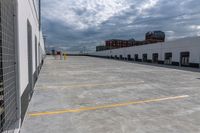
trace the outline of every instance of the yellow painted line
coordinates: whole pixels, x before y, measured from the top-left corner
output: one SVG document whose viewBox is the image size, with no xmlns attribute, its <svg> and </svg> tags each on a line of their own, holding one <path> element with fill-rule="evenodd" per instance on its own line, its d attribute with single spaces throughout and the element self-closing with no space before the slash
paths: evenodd
<svg viewBox="0 0 200 133">
<path fill-rule="evenodd" d="M 181 99 L 189 97 L 189 95 L 183 95 L 179 96 L 169 97 L 153 99 L 137 101 L 128 102 L 112 104 L 96 106 L 92 107 L 83 107 L 76 109 L 67 109 L 55 111 L 39 112 L 32 112 L 28 113 L 29 116 L 34 117 L 39 116 L 52 115 L 68 113 L 76 113 L 86 111 L 96 110 L 103 109 L 118 107 L 121 107 L 130 105 L 141 104 L 157 102 L 170 100 Z"/>
<path fill-rule="evenodd" d="M 90 87 L 101 86 L 116 85 L 122 85 L 126 84 L 124 85 L 133 84 L 141 84 L 145 82 L 143 81 L 139 81 L 137 82 L 115 82 L 105 83 L 101 83 L 87 84 L 78 84 L 64 85 L 60 84 L 56 85 L 53 85 L 49 86 L 51 85 L 45 86 L 38 86 L 38 88 L 43 89 L 48 89 L 52 87 L 70 87 L 68 88 L 73 87 Z"/>
</svg>

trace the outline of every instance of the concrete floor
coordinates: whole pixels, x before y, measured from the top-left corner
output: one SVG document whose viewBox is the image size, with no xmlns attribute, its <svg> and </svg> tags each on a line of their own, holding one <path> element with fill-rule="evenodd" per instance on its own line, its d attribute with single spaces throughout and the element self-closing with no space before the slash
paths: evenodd
<svg viewBox="0 0 200 133">
<path fill-rule="evenodd" d="M 160 67 L 104 59 L 88 57 L 70 57 L 65 61 L 55 60 L 51 57 L 47 57 L 38 81 L 36 85 L 34 94 L 29 106 L 24 123 L 23 122 L 21 133 L 200 133 L 200 73 Z"/>
</svg>

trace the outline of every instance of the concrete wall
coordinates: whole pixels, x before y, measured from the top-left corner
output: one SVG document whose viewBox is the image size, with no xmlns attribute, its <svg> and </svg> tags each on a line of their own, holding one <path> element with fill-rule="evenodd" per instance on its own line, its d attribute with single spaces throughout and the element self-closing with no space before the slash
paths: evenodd
<svg viewBox="0 0 200 133">
<path fill-rule="evenodd" d="M 22 121 L 24 117 L 31 97 L 33 92 L 33 88 L 35 84 L 40 70 L 45 56 L 45 49 L 43 37 L 42 33 L 39 29 L 39 17 L 38 8 L 36 4 L 35 0 L 17 0 L 17 30 L 17 43 L 18 51 L 16 57 L 17 55 L 17 62 L 18 66 L 17 73 L 18 85 L 19 101 L 19 116 Z M 29 65 L 30 61 L 28 56 L 30 51 L 28 49 L 28 23 L 30 24 L 32 31 L 32 41 L 31 39 L 32 44 L 30 48 L 32 48 L 32 69 L 31 67 L 32 71 L 33 80 L 32 85 L 29 80 L 30 78 L 29 69 L 30 71 Z"/>
<path fill-rule="evenodd" d="M 37 65 L 39 66 L 40 62 L 41 64 L 40 56 L 42 57 L 45 52 L 44 51 L 44 43 L 43 39 L 42 34 L 39 30 L 39 17 L 34 4 L 33 1 L 34 0 L 18 0 L 18 37 L 19 51 L 19 55 L 20 73 L 19 77 L 20 85 L 20 94 L 22 95 L 24 91 L 27 86 L 28 82 L 28 53 L 27 48 L 28 50 L 27 39 L 27 21 L 29 21 L 32 27 L 32 43 L 33 45 L 32 50 L 33 56 L 32 54 L 33 60 L 33 75 L 37 68 L 35 66 L 35 51 L 37 50 L 38 55 L 37 60 L 38 60 Z M 35 49 L 35 36 L 37 39 L 37 46 L 38 48 L 40 43 L 40 52 L 39 49 Z"/>
<path fill-rule="evenodd" d="M 123 58 L 127 58 L 127 55 L 131 55 L 132 58 L 134 58 L 134 55 L 137 54 L 139 55 L 139 59 L 142 59 L 142 55 L 145 54 L 149 55 L 148 56 L 148 60 L 152 60 L 152 54 L 154 53 L 158 53 L 159 55 L 159 59 L 160 61 L 164 61 L 165 57 L 165 53 L 170 52 L 172 52 L 172 61 L 175 62 L 180 62 L 180 53 L 182 52 L 186 52 L 186 51 L 190 52 L 190 63 L 193 63 L 200 64 L 200 37 L 191 37 L 187 38 L 179 39 L 178 40 L 161 43 L 149 44 L 148 45 L 136 46 L 124 48 L 110 50 L 102 51 L 91 53 L 88 55 L 104 57 L 109 57 L 117 55 L 118 57 L 122 54 Z"/>
<path fill-rule="evenodd" d="M 38 8 L 36 4 L 38 0 L 1 0 L 1 11 L 3 12 L 0 16 L 2 20 L 1 25 L 1 57 L 2 55 L 1 62 L 1 96 L 1 105 L 0 132 L 19 132 L 20 127 L 23 119 L 25 115 L 28 105 L 34 90 L 34 86 L 37 80 L 38 75 L 40 70 L 42 66 L 45 55 L 45 50 L 44 41 L 42 33 L 39 28 L 39 15 Z"/>
</svg>

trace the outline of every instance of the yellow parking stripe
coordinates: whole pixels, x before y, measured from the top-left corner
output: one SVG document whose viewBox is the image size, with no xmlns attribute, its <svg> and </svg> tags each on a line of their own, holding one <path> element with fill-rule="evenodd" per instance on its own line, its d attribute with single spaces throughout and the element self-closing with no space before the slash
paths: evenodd
<svg viewBox="0 0 200 133">
<path fill-rule="evenodd" d="M 121 107 L 130 105 L 139 104 L 149 103 L 163 101 L 170 100 L 181 99 L 189 97 L 188 95 L 183 95 L 179 96 L 169 97 L 161 98 L 153 99 L 138 101 L 129 102 L 119 103 L 113 104 L 103 105 L 91 107 L 84 107 L 76 109 L 66 109 L 58 111 L 54 111 L 40 112 L 32 112 L 28 113 L 30 117 L 31 116 L 34 117 L 38 116 L 53 115 L 59 114 L 70 113 L 76 113 L 86 111 L 96 110 L 101 109 L 112 108 L 117 107 Z"/>
<path fill-rule="evenodd" d="M 137 82 L 115 82 L 105 83 L 101 83 L 87 84 L 73 84 L 69 85 L 71 84 L 67 85 L 68 84 L 64 85 L 66 84 L 61 85 L 63 84 L 59 85 L 53 85 L 49 86 L 51 85 L 45 86 L 39 86 L 36 88 L 43 89 L 48 89 L 52 87 L 52 88 L 57 87 L 69 87 L 67 88 L 76 87 L 90 87 L 101 86 L 116 85 L 126 85 L 130 84 L 128 85 L 133 84 L 142 84 L 145 82 L 143 81 L 139 81 Z"/>
</svg>

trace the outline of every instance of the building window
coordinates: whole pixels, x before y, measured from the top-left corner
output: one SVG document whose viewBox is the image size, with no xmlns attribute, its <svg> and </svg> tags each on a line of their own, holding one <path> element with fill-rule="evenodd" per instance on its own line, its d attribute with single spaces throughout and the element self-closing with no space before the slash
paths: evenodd
<svg viewBox="0 0 200 133">
<path fill-rule="evenodd" d="M 131 60 L 131 55 L 129 55 L 131 54 L 127 55 L 127 59 L 130 60 Z"/>
<path fill-rule="evenodd" d="M 158 63 L 158 59 L 159 55 L 158 53 L 153 53 L 152 56 L 152 62 L 154 63 Z"/>
<path fill-rule="evenodd" d="M 134 57 L 135 61 L 138 61 L 139 60 L 138 55 L 139 54 L 135 54 Z"/>
<path fill-rule="evenodd" d="M 147 54 L 143 54 L 143 62 L 147 62 Z"/>
<path fill-rule="evenodd" d="M 172 53 L 165 53 L 165 59 L 164 63 L 167 64 L 171 65 L 172 63 Z"/>
<path fill-rule="evenodd" d="M 181 52 L 180 55 L 180 62 L 181 66 L 189 66 L 189 62 L 190 54 L 189 52 Z"/>
<path fill-rule="evenodd" d="M 123 59 L 123 57 L 124 56 L 120 55 L 120 59 Z"/>
</svg>

